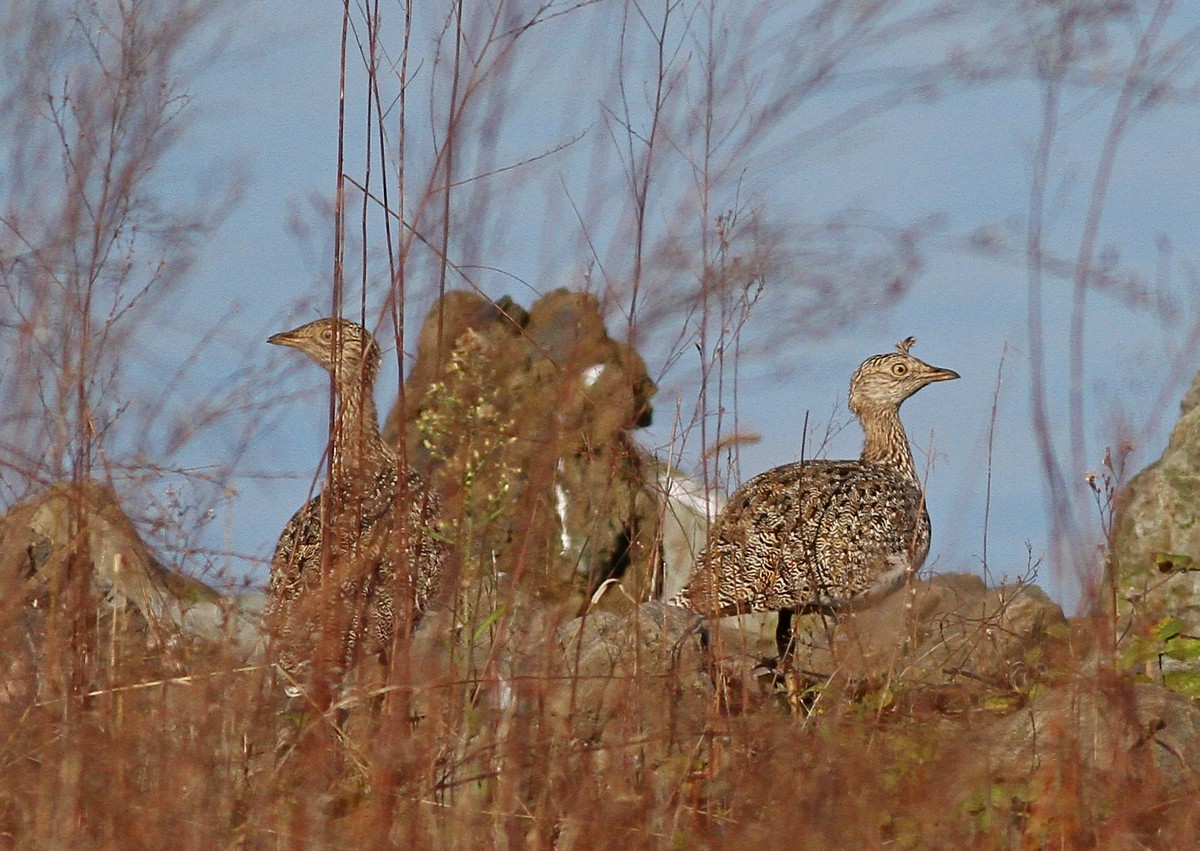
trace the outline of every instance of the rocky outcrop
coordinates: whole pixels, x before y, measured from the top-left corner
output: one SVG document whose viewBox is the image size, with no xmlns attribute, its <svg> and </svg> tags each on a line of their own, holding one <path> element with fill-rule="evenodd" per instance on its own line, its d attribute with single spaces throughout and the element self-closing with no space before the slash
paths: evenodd
<svg viewBox="0 0 1200 851">
<path fill-rule="evenodd" d="M 1035 674 L 1029 668 L 1042 663 L 1041 652 L 1054 628 L 1065 628 L 1066 620 L 1060 607 L 1035 585 L 1024 583 L 988 588 L 979 576 L 953 573 L 934 576 L 888 596 L 877 605 L 840 617 L 831 643 L 821 641 L 823 630 L 814 624 L 800 642 L 800 664 L 812 670 L 837 670 L 854 679 L 875 680 L 902 674 L 906 682 L 934 686 L 954 684 L 982 684 L 994 689 L 1018 689 Z"/>
<path fill-rule="evenodd" d="M 11 603 L 17 603 L 24 612 L 46 612 L 73 592 L 72 579 L 83 577 L 81 602 L 104 618 L 117 618 L 133 631 L 142 633 L 157 647 L 179 636 L 190 636 L 213 642 L 230 642 L 253 654 L 259 642 L 255 611 L 257 600 L 241 606 L 201 582 L 171 570 L 160 563 L 145 544 L 109 487 L 88 480 L 79 484 L 61 483 L 30 499 L 16 504 L 0 519 L 0 574 Z"/>
<path fill-rule="evenodd" d="M 1126 762 L 1143 762 L 1169 779 L 1184 774 L 1190 786 L 1200 782 L 1200 706 L 1190 699 L 1148 683 L 1094 680 L 1077 680 L 1046 689 L 1035 695 L 1025 708 L 991 722 L 981 740 L 986 742 L 986 759 L 981 760 L 998 778 L 1016 779 L 1055 769 L 1066 753 L 1083 765 L 1104 769 Z"/>
<path fill-rule="evenodd" d="M 1181 402 L 1180 416 L 1173 429 L 1167 447 L 1160 459 L 1134 477 L 1119 495 L 1110 555 L 1109 580 L 1115 582 L 1122 633 L 1145 644 L 1165 616 L 1178 620 L 1178 628 L 1172 630 L 1173 636 L 1153 638 L 1152 643 L 1165 643 L 1175 636 L 1200 637 L 1200 372 Z M 1200 674 L 1200 653 L 1148 653 L 1162 660 L 1161 676 Z M 1148 656 L 1134 648 L 1133 656 Z"/>
<path fill-rule="evenodd" d="M 789 671 L 773 670 L 761 660 L 774 649 L 773 631 L 730 619 L 701 628 L 698 616 L 660 603 L 645 603 L 630 613 L 594 612 L 566 623 L 556 631 L 563 671 L 555 667 L 555 681 L 570 684 L 552 704 L 560 714 L 570 713 L 597 737 L 603 737 L 607 726 L 644 710 L 631 705 L 631 692 L 642 694 L 655 681 L 659 693 L 678 701 L 680 717 L 694 720 L 717 703 L 735 714 L 761 710 L 781 697 L 781 684 L 793 677 L 850 701 L 879 690 L 910 703 L 960 711 L 985 704 L 1000 709 L 1021 706 L 1060 658 L 1069 628 L 1061 610 L 1039 587 L 1023 583 L 988 589 L 980 578 L 965 574 L 949 574 L 922 581 L 867 608 L 842 614 L 834 625 L 813 617 L 804 622 Z M 652 700 L 656 712 L 665 708 Z"/>
<path fill-rule="evenodd" d="M 935 786 L 929 790 L 938 812 L 956 813 L 990 829 L 995 847 L 1149 848 L 1193 846 L 1195 833 L 1181 837 L 1172 833 L 1163 814 L 1174 800 L 1189 806 L 1200 786 L 1200 709 L 1192 700 L 1150 684 L 1100 676 L 1075 678 L 1038 691 L 1025 707 L 1002 714 L 982 709 L 974 718 L 943 719 L 935 724 L 942 741 Z"/>
<path fill-rule="evenodd" d="M 646 459 L 634 443 L 632 432 L 649 423 L 654 386 L 637 352 L 608 336 L 597 299 L 590 294 L 557 289 L 525 310 L 507 298 L 494 303 L 470 292 L 450 292 L 430 311 L 420 334 L 416 361 L 404 387 L 404 395 L 386 419 L 385 436 L 402 448 L 410 462 L 427 474 L 446 498 L 446 535 L 460 543 L 466 568 L 508 574 L 519 588 L 569 616 L 587 607 L 599 591 L 601 607 L 627 608 L 654 595 L 659 569 L 658 504 Z"/>
<path fill-rule="evenodd" d="M 937 693 L 935 701 L 971 703 L 990 695 L 1015 696 L 1038 678 L 1052 647 L 1068 630 L 1061 608 L 1034 584 L 1022 583 L 990 588 L 978 576 L 951 573 L 916 582 L 867 607 L 845 611 L 832 619 L 813 614 L 798 621 L 790 672 L 798 672 L 803 681 L 855 694 L 880 688 L 895 692 L 902 686 L 925 697 Z M 737 624 L 726 618 L 712 642 L 719 672 L 730 691 L 732 706 L 755 706 L 772 697 L 783 673 L 763 666 L 762 659 L 775 655 L 773 630 L 757 623 Z"/>
<path fill-rule="evenodd" d="M 565 624 L 556 634 L 565 676 L 559 681 L 566 686 L 557 689 L 548 707 L 559 717 L 573 719 L 575 733 L 592 740 L 618 739 L 634 730 L 650 728 L 667 717 L 675 717 L 680 729 L 698 730 L 714 695 L 713 681 L 708 677 L 695 614 L 653 601 L 622 615 L 601 610 Z"/>
</svg>

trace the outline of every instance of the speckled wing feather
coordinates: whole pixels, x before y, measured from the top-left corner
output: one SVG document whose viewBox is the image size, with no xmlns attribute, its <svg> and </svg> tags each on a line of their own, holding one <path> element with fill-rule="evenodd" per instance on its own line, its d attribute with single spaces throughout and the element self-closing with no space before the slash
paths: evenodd
<svg viewBox="0 0 1200 851">
<path fill-rule="evenodd" d="M 348 518 L 329 517 L 330 551 L 337 587 L 338 614 L 344 618 L 337 631 L 344 636 L 343 664 L 348 665 L 361 641 L 368 651 L 388 650 L 397 631 L 404 632 L 418 621 L 436 591 L 447 556 L 447 548 L 430 534 L 429 524 L 440 506 L 421 477 L 410 470 L 398 492 L 396 466 L 386 466 L 374 476 L 368 493 L 359 496 L 343 495 L 342 503 L 355 506 Z M 321 586 L 322 544 L 322 512 L 325 493 L 310 500 L 296 512 L 282 531 L 272 561 L 269 616 L 276 625 L 283 648 L 280 661 L 287 669 L 295 669 L 297 660 L 310 658 L 320 616 L 328 614 L 329 597 L 314 592 Z M 398 516 L 407 508 L 407 518 Z"/>
<path fill-rule="evenodd" d="M 752 478 L 735 491 L 713 526 L 706 555 L 676 602 L 701 614 L 727 615 L 784 609 L 805 610 L 825 609 L 892 589 L 910 571 L 918 569 L 929 550 L 930 523 L 918 485 L 890 467 L 857 461 L 807 461 L 778 467 Z"/>
</svg>

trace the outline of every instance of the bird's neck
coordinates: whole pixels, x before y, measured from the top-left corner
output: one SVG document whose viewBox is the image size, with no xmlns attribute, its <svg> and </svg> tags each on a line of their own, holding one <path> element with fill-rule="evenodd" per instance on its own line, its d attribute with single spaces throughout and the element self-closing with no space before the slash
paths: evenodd
<svg viewBox="0 0 1200 851">
<path fill-rule="evenodd" d="M 369 472 L 388 457 L 389 451 L 380 432 L 373 392 L 373 382 L 368 378 L 359 378 L 345 382 L 337 389 L 338 401 L 332 437 L 334 475 L 357 477 Z"/>
<path fill-rule="evenodd" d="M 860 418 L 865 437 L 861 457 L 863 462 L 892 468 L 919 486 L 919 481 L 907 437 L 899 416 L 898 406 L 885 408 L 869 409 L 860 413 Z"/>
</svg>

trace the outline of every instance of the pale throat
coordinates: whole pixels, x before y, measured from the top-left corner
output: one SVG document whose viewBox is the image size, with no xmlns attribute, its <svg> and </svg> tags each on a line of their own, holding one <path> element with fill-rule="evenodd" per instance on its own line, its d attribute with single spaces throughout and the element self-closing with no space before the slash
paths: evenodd
<svg viewBox="0 0 1200 851">
<path fill-rule="evenodd" d="M 865 410 L 859 415 L 864 433 L 864 442 L 861 456 L 861 461 L 891 468 L 899 472 L 911 481 L 919 485 L 913 458 L 906 434 L 900 420 L 898 406 Z"/>
<path fill-rule="evenodd" d="M 337 388 L 338 402 L 332 440 L 333 446 L 335 475 L 342 474 L 357 475 L 375 466 L 387 457 L 387 449 L 379 429 L 376 406 L 374 401 L 372 376 L 356 375 Z"/>
</svg>

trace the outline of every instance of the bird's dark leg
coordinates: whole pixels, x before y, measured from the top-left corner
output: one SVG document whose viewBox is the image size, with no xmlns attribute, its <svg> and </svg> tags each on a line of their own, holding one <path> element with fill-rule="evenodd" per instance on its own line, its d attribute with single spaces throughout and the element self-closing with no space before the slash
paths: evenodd
<svg viewBox="0 0 1200 851">
<path fill-rule="evenodd" d="M 790 658 L 792 647 L 792 629 L 793 611 L 789 609 L 781 609 L 778 614 L 778 620 L 775 635 L 778 656 L 777 664 L 782 665 Z"/>
<path fill-rule="evenodd" d="M 706 620 L 703 616 L 697 616 L 689 626 L 682 633 L 673 646 L 671 653 L 673 665 L 677 662 L 684 646 L 692 636 L 698 636 L 701 650 L 706 655 L 709 648 L 709 632 Z"/>
</svg>

